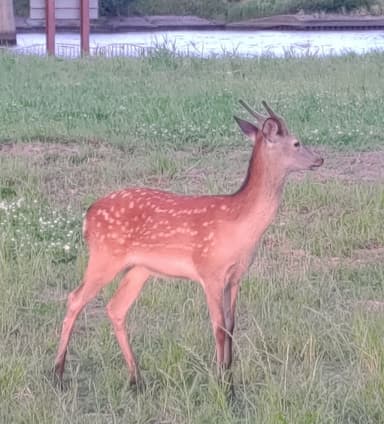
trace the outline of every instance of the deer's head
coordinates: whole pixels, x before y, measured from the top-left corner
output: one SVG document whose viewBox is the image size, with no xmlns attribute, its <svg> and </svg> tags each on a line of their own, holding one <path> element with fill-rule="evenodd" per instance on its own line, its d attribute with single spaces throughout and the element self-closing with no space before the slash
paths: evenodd
<svg viewBox="0 0 384 424">
<path fill-rule="evenodd" d="M 283 173 L 287 174 L 294 171 L 313 170 L 321 166 L 324 162 L 323 158 L 306 148 L 303 144 L 295 135 L 291 134 L 283 118 L 278 115 L 263 100 L 263 104 L 269 115 L 264 115 L 254 111 L 244 102 L 240 102 L 256 119 L 256 125 L 236 117 L 235 118 L 241 129 L 263 153 L 264 158 L 275 167 L 279 167 Z"/>
</svg>

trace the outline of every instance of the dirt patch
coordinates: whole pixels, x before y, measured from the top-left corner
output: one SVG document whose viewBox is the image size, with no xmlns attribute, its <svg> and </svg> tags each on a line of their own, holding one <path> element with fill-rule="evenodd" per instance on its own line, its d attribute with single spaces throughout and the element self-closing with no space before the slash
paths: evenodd
<svg viewBox="0 0 384 424">
<path fill-rule="evenodd" d="M 40 157 L 46 155 L 56 154 L 61 155 L 70 155 L 79 153 L 79 146 L 75 144 L 49 143 L 34 142 L 32 143 L 8 143 L 0 144 L 0 155 L 24 156 L 31 157 Z"/>
<path fill-rule="evenodd" d="M 353 251 L 351 257 L 340 257 L 336 256 L 332 257 L 311 257 L 311 263 L 314 269 L 320 270 L 325 269 L 335 269 L 341 266 L 346 267 L 350 269 L 358 269 L 363 266 L 373 265 L 382 263 L 384 256 L 384 247 L 376 247 L 378 248 L 364 249 L 360 249 Z M 290 252 L 292 254 L 294 253 Z"/>
<path fill-rule="evenodd" d="M 329 181 L 334 179 L 341 180 L 347 183 L 361 182 L 384 183 L 384 150 L 364 152 L 341 152 L 322 147 L 323 148 L 313 148 L 312 150 L 320 154 L 324 159 L 324 165 L 320 168 L 313 172 L 294 173 L 290 177 L 290 179 L 298 181 L 308 177 L 312 178 L 319 181 Z M 240 181 L 245 174 L 246 167 L 242 164 L 248 163 L 250 155 L 250 150 L 245 151 L 236 151 L 228 152 L 227 157 L 229 163 L 238 164 L 236 173 Z M 194 173 L 198 172 L 195 168 Z"/>
<path fill-rule="evenodd" d="M 309 175 L 316 180 L 325 181 L 336 179 L 348 182 L 365 182 L 384 183 L 384 150 L 364 152 L 340 152 L 325 148 L 312 149 L 324 157 L 325 161 L 324 165 L 313 173 L 299 173 L 291 175 L 293 180 L 301 180 Z M 65 157 L 72 156 L 83 156 L 89 154 L 91 160 L 103 159 L 107 156 L 119 158 L 122 154 L 115 155 L 118 149 L 112 146 L 101 143 L 53 143 L 32 142 L 28 143 L 8 143 L 0 144 L 0 156 L 13 156 L 26 157 L 31 160 L 44 162 L 44 158 L 59 156 Z M 217 159 L 216 152 L 211 152 L 206 157 L 204 161 L 197 166 L 193 165 L 184 170 L 180 169 L 180 176 L 195 178 L 201 183 L 211 173 L 216 171 L 207 166 L 207 162 L 214 164 Z M 246 171 L 246 165 L 249 161 L 250 150 L 245 151 L 233 150 L 220 155 L 220 161 L 228 161 L 228 163 L 239 163 L 236 167 L 238 178 L 233 178 L 233 181 L 242 179 Z M 222 162 L 219 168 L 223 168 Z M 177 156 L 178 152 L 172 153 Z"/>
<path fill-rule="evenodd" d="M 355 308 L 360 310 L 362 311 L 374 313 L 384 313 L 384 301 L 368 300 L 364 301 L 359 301 L 355 303 Z"/>
<path fill-rule="evenodd" d="M 315 171 L 311 172 L 303 172 L 290 174 L 289 181 L 301 181 L 308 178 L 315 181 L 324 182 L 329 182 L 334 180 L 348 184 L 361 183 L 380 184 L 384 183 L 384 150 L 365 152 L 340 152 L 325 148 L 318 149 L 312 149 L 318 152 L 324 157 L 325 161 L 323 166 Z M 226 152 L 218 157 L 215 154 L 207 155 L 202 164 L 192 169 L 187 175 L 198 182 L 202 185 L 211 179 L 218 182 L 217 175 L 218 168 L 223 175 L 222 181 L 225 181 L 225 190 L 236 190 L 245 176 L 250 156 L 250 150 L 242 151 L 234 150 Z"/>
<path fill-rule="evenodd" d="M 360 152 L 337 152 L 323 149 L 325 150 L 318 151 L 323 155 L 325 161 L 324 166 L 320 168 L 313 174 L 315 178 L 321 180 L 328 181 L 332 179 L 337 179 L 349 182 L 373 182 L 380 183 L 384 182 L 384 151 Z"/>
<path fill-rule="evenodd" d="M 251 153 L 250 149 L 215 150 L 202 154 L 196 151 L 184 152 L 165 152 L 160 155 L 168 157 L 175 162 L 176 177 L 170 179 L 162 170 L 161 166 L 143 150 L 125 151 L 115 146 L 99 142 L 64 142 L 32 142 L 26 143 L 0 143 L 0 157 L 15 157 L 32 164 L 34 169 L 38 169 L 45 186 L 45 191 L 57 201 L 67 203 L 69 194 L 72 200 L 76 198 L 81 199 L 91 192 L 100 195 L 115 188 L 136 185 L 153 187 L 197 194 L 207 192 L 207 187 L 211 187 L 212 192 L 231 192 L 238 188 L 245 175 Z M 339 152 L 323 147 L 315 149 L 326 159 L 324 165 L 314 172 L 295 173 L 289 178 L 295 182 L 307 178 L 322 182 L 336 180 L 351 184 L 364 182 L 376 184 L 384 184 L 384 150 L 365 152 Z M 220 178 L 216 175 L 220 169 Z"/>
</svg>

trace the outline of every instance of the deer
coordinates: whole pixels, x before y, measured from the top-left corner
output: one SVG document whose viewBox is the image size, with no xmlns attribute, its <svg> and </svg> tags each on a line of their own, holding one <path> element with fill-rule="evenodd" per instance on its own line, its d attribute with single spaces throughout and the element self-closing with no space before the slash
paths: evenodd
<svg viewBox="0 0 384 424">
<path fill-rule="evenodd" d="M 307 148 L 290 132 L 284 119 L 273 111 L 266 102 L 262 102 L 267 114 L 262 114 L 251 109 L 244 101 L 240 100 L 241 105 L 256 119 L 254 123 L 233 116 L 241 130 L 251 140 L 253 147 L 246 177 L 238 190 L 230 194 L 206 195 L 182 195 L 150 188 L 129 188 L 115 191 L 96 201 L 87 209 L 83 224 L 83 235 L 88 247 L 88 262 L 81 284 L 68 295 L 66 314 L 62 324 L 61 334 L 54 368 L 55 374 L 62 383 L 67 350 L 76 319 L 86 304 L 117 276 L 123 274 L 118 288 L 107 304 L 106 310 L 128 369 L 130 384 L 141 383 L 139 368 L 129 340 L 126 328 L 126 316 L 150 277 L 189 279 L 197 282 L 203 287 L 215 342 L 215 352 L 217 367 L 220 373 L 230 372 L 232 361 L 232 345 L 235 322 L 235 310 L 241 280 L 253 261 L 259 242 L 277 214 L 287 176 L 292 172 L 316 169 L 323 164 L 324 159 Z"/>
</svg>

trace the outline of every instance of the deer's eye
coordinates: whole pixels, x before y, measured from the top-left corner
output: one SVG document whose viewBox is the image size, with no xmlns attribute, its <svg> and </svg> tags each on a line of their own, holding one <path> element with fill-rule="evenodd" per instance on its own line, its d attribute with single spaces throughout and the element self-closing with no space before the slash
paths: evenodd
<svg viewBox="0 0 384 424">
<path fill-rule="evenodd" d="M 300 146 L 300 142 L 298 141 L 297 140 L 294 144 L 294 147 L 297 148 Z"/>
</svg>

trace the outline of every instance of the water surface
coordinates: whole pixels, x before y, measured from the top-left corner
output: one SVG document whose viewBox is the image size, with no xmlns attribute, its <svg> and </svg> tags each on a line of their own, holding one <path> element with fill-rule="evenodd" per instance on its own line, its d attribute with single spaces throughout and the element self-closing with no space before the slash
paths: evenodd
<svg viewBox="0 0 384 424">
<path fill-rule="evenodd" d="M 214 55 L 233 54 L 241 56 L 249 56 L 272 55 L 280 57 L 287 55 L 338 55 L 352 52 L 361 54 L 372 51 L 384 51 L 384 31 L 380 30 L 368 31 L 234 31 L 228 30 L 194 31 L 173 31 L 135 32 L 104 34 L 91 34 L 90 43 L 92 49 L 108 45 L 129 43 L 145 47 L 155 47 L 164 45 L 168 48 L 183 54 L 192 54 L 206 57 Z M 32 45 L 45 45 L 45 35 L 36 33 L 17 34 L 17 47 L 24 47 Z M 56 43 L 58 47 L 62 45 L 79 47 L 80 35 L 73 33 L 57 33 L 56 38 Z"/>
</svg>

